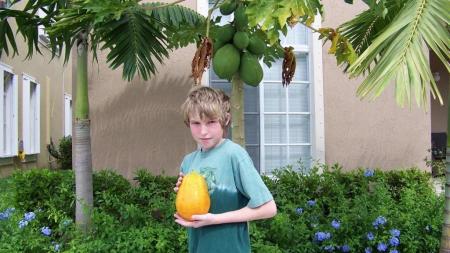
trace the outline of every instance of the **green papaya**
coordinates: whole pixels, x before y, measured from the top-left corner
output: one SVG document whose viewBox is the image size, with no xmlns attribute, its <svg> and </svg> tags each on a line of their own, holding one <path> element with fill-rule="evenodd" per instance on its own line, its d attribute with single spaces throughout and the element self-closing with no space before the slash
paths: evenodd
<svg viewBox="0 0 450 253">
<path fill-rule="evenodd" d="M 247 47 L 249 44 L 249 37 L 247 33 L 239 31 L 235 33 L 233 39 L 233 43 L 237 48 L 242 50 L 243 49 L 247 48 Z"/>
<path fill-rule="evenodd" d="M 227 0 L 222 3 L 219 8 L 221 14 L 224 15 L 228 15 L 232 13 L 236 9 L 237 5 L 236 1 L 232 0 Z"/>
<path fill-rule="evenodd" d="M 215 55 L 219 48 L 220 49 L 225 43 L 219 40 L 215 40 L 213 44 L 213 56 Z"/>
<path fill-rule="evenodd" d="M 221 26 L 217 28 L 215 36 L 215 39 L 221 41 L 225 43 L 231 41 L 236 31 L 233 25 L 231 24 L 226 24 L 228 25 Z"/>
<path fill-rule="evenodd" d="M 244 31 L 247 29 L 248 25 L 248 18 L 246 14 L 245 13 L 245 8 L 243 5 L 239 5 L 235 11 L 234 14 L 234 23 L 237 31 Z"/>
<path fill-rule="evenodd" d="M 226 79 L 231 79 L 234 74 L 239 70 L 240 60 L 240 55 L 239 50 L 235 48 L 233 44 L 225 44 L 223 47 L 219 48 L 215 55 L 213 57 L 213 69 L 216 74 L 219 78 Z"/>
<path fill-rule="evenodd" d="M 262 39 L 257 36 L 252 36 L 249 41 L 249 44 L 247 48 L 250 52 L 258 56 L 264 54 L 264 53 L 266 49 L 266 44 Z"/>
<path fill-rule="evenodd" d="M 247 84 L 255 87 L 259 85 L 263 78 L 263 70 L 256 56 L 248 52 L 246 52 L 242 55 L 239 70 L 239 74 L 241 79 Z"/>
</svg>

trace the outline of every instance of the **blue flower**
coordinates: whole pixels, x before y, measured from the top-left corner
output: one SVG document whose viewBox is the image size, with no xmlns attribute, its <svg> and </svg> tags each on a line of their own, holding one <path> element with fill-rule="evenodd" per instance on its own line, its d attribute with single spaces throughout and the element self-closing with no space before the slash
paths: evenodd
<svg viewBox="0 0 450 253">
<path fill-rule="evenodd" d="M 377 250 L 380 252 L 385 252 L 387 250 L 388 246 L 384 243 L 379 243 L 377 246 Z"/>
<path fill-rule="evenodd" d="M 28 221 L 24 220 L 20 220 L 19 223 L 19 228 L 21 229 L 28 225 Z"/>
<path fill-rule="evenodd" d="M 320 232 L 320 231 L 315 233 L 315 237 L 314 237 L 316 241 L 321 242 L 323 241 L 331 238 L 331 234 L 328 232 Z"/>
<path fill-rule="evenodd" d="M 46 236 L 50 236 L 52 232 L 52 230 L 48 227 L 42 227 L 41 229 L 41 233 Z"/>
<path fill-rule="evenodd" d="M 296 214 L 301 215 L 303 212 L 303 208 L 299 208 L 301 207 L 297 208 L 296 209 Z"/>
<path fill-rule="evenodd" d="M 316 205 L 316 201 L 314 200 L 308 200 L 307 203 L 307 205 L 311 207 Z"/>
<path fill-rule="evenodd" d="M 387 222 L 386 218 L 382 216 L 378 216 L 374 222 L 373 223 L 374 228 L 378 229 L 378 227 L 383 225 Z"/>
<path fill-rule="evenodd" d="M 334 251 L 334 246 L 330 245 L 328 245 L 323 248 L 325 251 L 331 252 Z"/>
<path fill-rule="evenodd" d="M 399 237 L 400 235 L 400 230 L 396 229 L 392 229 L 391 228 L 390 233 L 393 237 Z"/>
<path fill-rule="evenodd" d="M 390 250 L 390 253 L 399 253 L 398 250 L 394 249 Z"/>
<path fill-rule="evenodd" d="M 350 247 L 348 245 L 344 245 L 341 247 L 341 251 L 344 252 L 350 252 Z"/>
<path fill-rule="evenodd" d="M 365 178 L 366 177 L 370 177 L 374 176 L 374 170 L 369 168 L 367 168 L 364 173 Z"/>
<path fill-rule="evenodd" d="M 370 241 L 374 240 L 374 234 L 372 232 L 368 232 L 367 235 L 367 239 Z"/>
<path fill-rule="evenodd" d="M 368 247 L 365 248 L 365 253 L 372 253 L 372 249 Z"/>
<path fill-rule="evenodd" d="M 339 229 L 340 227 L 340 222 L 338 220 L 334 219 L 331 223 L 331 226 L 336 229 Z"/>
<path fill-rule="evenodd" d="M 7 208 L 4 212 L 0 212 L 0 220 L 4 220 L 8 219 L 15 210 L 15 208 Z"/>
<path fill-rule="evenodd" d="M 35 219 L 36 216 L 34 212 L 28 212 L 24 214 L 24 220 L 26 221 L 30 221 L 34 219 Z"/>
<path fill-rule="evenodd" d="M 389 240 L 390 245 L 395 247 L 399 245 L 400 243 L 399 239 L 396 237 L 391 237 Z"/>
<path fill-rule="evenodd" d="M 55 244 L 54 246 L 54 250 L 57 252 L 61 251 L 60 250 L 60 244 Z"/>
</svg>

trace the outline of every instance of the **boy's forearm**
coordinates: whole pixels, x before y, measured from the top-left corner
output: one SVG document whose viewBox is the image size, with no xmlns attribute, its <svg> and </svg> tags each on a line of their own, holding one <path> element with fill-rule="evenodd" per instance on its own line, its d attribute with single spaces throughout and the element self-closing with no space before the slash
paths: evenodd
<svg viewBox="0 0 450 253">
<path fill-rule="evenodd" d="M 251 208 L 247 207 L 247 206 L 238 210 L 213 215 L 215 220 L 214 223 L 219 224 L 241 222 L 256 220 L 270 218 L 276 215 L 277 211 L 275 202 L 272 200 L 256 208 Z"/>
</svg>

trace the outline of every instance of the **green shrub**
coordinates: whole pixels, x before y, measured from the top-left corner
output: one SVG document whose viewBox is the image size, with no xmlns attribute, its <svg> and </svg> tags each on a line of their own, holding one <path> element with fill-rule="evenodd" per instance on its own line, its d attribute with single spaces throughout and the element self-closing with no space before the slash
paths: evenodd
<svg viewBox="0 0 450 253">
<path fill-rule="evenodd" d="M 59 142 L 58 148 L 56 148 L 51 138 L 50 140 L 50 144 L 47 145 L 47 149 L 50 155 L 56 159 L 59 165 L 59 168 L 63 170 L 71 170 L 72 168 L 72 137 L 70 136 L 66 136 L 62 138 L 61 138 Z"/>
<path fill-rule="evenodd" d="M 273 177 L 262 177 L 273 194 L 278 207 L 278 214 L 274 218 L 250 223 L 252 251 L 258 253 L 305 253 L 326 252 L 332 249 L 336 252 L 364 252 L 367 247 L 375 253 L 383 242 L 388 248 L 386 252 L 396 249 L 400 252 L 438 252 L 443 216 L 443 196 L 435 194 L 429 182 L 430 174 L 415 169 L 384 172 L 379 170 L 361 169 L 344 173 L 339 165 L 328 166 L 322 165 L 313 168 L 309 173 L 293 171 L 291 166 L 275 172 Z M 54 252 L 57 244 L 63 252 L 187 252 L 187 232 L 173 221 L 175 195 L 173 189 L 177 177 L 156 176 L 142 169 L 136 173 L 137 186 L 133 186 L 121 176 L 111 171 L 94 172 L 95 207 L 93 214 L 93 230 L 85 236 L 73 226 L 73 174 L 44 170 L 33 170 L 14 174 L 7 184 L 1 183 L 0 187 L 14 185 L 13 203 L 1 203 L 0 207 L 17 207 L 15 211 L 6 211 L 11 209 L 0 209 L 0 252 Z M 25 226 L 19 228 L 19 223 L 25 219 L 25 213 L 33 211 L 36 217 Z M 51 236 L 43 236 L 40 229 L 47 226 L 53 230 Z"/>
</svg>

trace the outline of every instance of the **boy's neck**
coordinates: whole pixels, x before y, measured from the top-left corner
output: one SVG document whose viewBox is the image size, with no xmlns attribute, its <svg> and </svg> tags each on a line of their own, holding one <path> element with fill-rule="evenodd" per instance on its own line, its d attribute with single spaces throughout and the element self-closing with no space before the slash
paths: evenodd
<svg viewBox="0 0 450 253">
<path fill-rule="evenodd" d="M 225 138 L 222 138 L 217 144 L 209 149 L 206 149 L 206 150 L 202 148 L 201 149 L 202 152 L 207 152 L 216 148 L 220 146 L 225 140 Z"/>
</svg>

